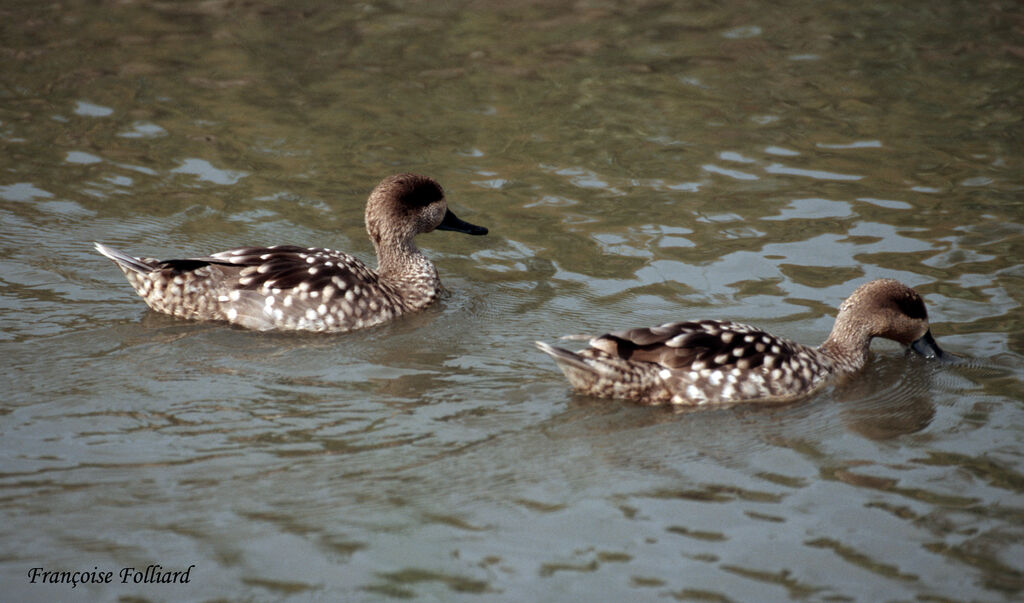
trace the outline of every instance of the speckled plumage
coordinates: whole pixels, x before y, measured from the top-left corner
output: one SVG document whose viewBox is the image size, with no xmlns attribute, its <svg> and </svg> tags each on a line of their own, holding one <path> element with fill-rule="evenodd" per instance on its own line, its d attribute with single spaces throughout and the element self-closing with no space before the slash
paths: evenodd
<svg viewBox="0 0 1024 603">
<path fill-rule="evenodd" d="M 365 212 L 367 230 L 377 252 L 378 268 L 375 272 L 350 254 L 324 248 L 308 248 L 293 246 L 243 247 L 194 258 L 171 260 L 132 257 L 96 242 L 96 249 L 119 266 L 132 286 L 152 309 L 178 317 L 199 320 L 222 320 L 251 329 L 341 332 L 372 326 L 427 307 L 436 300 L 442 287 L 435 267 L 412 242 L 416 235 L 437 229 L 452 230 L 477 235 L 487 234 L 487 229 L 461 221 L 448 209 L 442 188 L 429 177 L 401 174 L 384 179 L 371 193 Z"/>
<path fill-rule="evenodd" d="M 942 356 L 930 333 L 924 302 L 914 290 L 892 279 L 879 279 L 860 286 L 842 305 L 830 336 L 818 349 L 796 343 L 745 324 L 711 320 L 669 323 L 656 327 L 614 332 L 591 339 L 588 347 L 577 353 L 537 341 L 537 347 L 552 357 L 575 389 L 588 395 L 635 400 L 648 405 L 666 404 L 694 406 L 752 401 L 786 401 L 811 393 L 833 378 L 855 372 L 864 365 L 872 337 L 885 337 L 899 342 L 924 355 Z"/>
</svg>

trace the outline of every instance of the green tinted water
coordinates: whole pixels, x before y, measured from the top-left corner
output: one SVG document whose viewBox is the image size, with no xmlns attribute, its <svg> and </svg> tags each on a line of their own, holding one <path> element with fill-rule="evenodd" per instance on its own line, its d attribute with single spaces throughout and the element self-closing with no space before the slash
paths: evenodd
<svg viewBox="0 0 1024 603">
<path fill-rule="evenodd" d="M 7 377 L 0 418 L 0 585 L 11 600 L 136 597 L 154 600 L 278 599 L 719 600 L 997 600 L 1018 598 L 1024 582 L 1021 548 L 1024 250 L 1021 10 L 1015 3 L 746 3 L 363 3 L 7 3 L 0 10 L 0 280 L 0 349 Z M 436 232 L 419 238 L 451 293 L 435 309 L 381 328 L 342 336 L 255 334 L 220 325 L 183 322 L 148 312 L 113 265 L 90 248 L 94 239 L 140 254 L 169 257 L 249 244 L 327 245 L 372 259 L 361 216 L 367 192 L 386 174 L 409 170 L 437 177 L 460 217 L 492 229 L 483 239 Z M 751 322 L 809 344 L 825 338 L 839 302 L 859 284 L 876 277 L 897 277 L 923 292 L 939 343 L 968 360 L 959 367 L 929 365 L 881 341 L 861 378 L 796 405 L 681 414 L 577 396 L 531 341 L 690 318 L 726 318 Z M 111 585 L 31 585 L 32 569 L 114 571 Z M 120 584 L 121 567 L 193 568 L 188 585 Z"/>
</svg>

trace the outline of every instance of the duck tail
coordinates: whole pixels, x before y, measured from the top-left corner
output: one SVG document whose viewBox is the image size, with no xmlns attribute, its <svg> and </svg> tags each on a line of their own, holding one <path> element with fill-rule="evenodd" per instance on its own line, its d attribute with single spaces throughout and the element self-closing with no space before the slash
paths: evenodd
<svg viewBox="0 0 1024 603">
<path fill-rule="evenodd" d="M 94 242 L 94 246 L 98 252 L 115 262 L 124 270 L 130 270 L 142 274 L 148 274 L 154 270 L 154 266 L 148 264 L 137 258 L 132 257 L 118 250 L 106 246 L 98 242 Z"/>
<path fill-rule="evenodd" d="M 597 373 L 595 367 L 589 364 L 581 357 L 577 354 L 568 350 L 550 345 L 539 341 L 535 341 L 535 345 L 543 352 L 551 356 L 563 371 L 568 368 L 585 371 L 589 373 Z"/>
</svg>

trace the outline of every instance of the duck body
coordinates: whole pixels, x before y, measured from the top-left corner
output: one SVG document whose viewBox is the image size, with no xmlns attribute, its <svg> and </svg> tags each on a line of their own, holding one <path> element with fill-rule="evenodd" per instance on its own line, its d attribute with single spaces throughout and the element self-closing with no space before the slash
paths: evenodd
<svg viewBox="0 0 1024 603">
<path fill-rule="evenodd" d="M 416 274 L 406 274 L 401 283 L 380 280 L 379 275 L 354 256 L 330 249 L 291 246 L 247 247 L 226 250 L 206 257 L 172 260 L 132 257 L 98 243 L 97 250 L 118 263 L 132 287 L 153 310 L 180 318 L 198 320 L 221 320 L 256 330 L 346 331 L 377 325 L 404 314 L 421 310 L 435 301 L 442 289 L 435 267 L 426 262 Z M 132 268 L 132 261 L 141 269 Z"/>
<path fill-rule="evenodd" d="M 646 404 L 698 405 L 755 399 L 778 400 L 793 396 L 796 392 L 813 391 L 824 382 L 836 365 L 831 359 L 816 353 L 814 349 L 767 333 L 752 326 L 733 322 L 705 320 L 694 322 L 675 322 L 654 327 L 609 333 L 590 340 L 590 347 L 576 353 L 539 343 L 539 347 L 554 358 L 575 389 L 591 395 L 637 400 Z"/>
<path fill-rule="evenodd" d="M 441 284 L 435 266 L 414 246 L 414 236 L 437 229 L 452 230 L 475 235 L 486 234 L 487 229 L 461 221 L 448 209 L 441 187 L 430 178 L 403 173 L 383 180 L 372 192 L 366 208 L 366 227 L 377 251 L 378 267 L 375 271 L 351 255 L 326 248 L 308 248 L 295 246 L 241 247 L 204 256 L 167 260 L 136 258 L 96 242 L 96 249 L 119 266 L 134 289 L 153 310 L 181 318 L 199 320 L 223 320 L 249 329 L 342 332 L 376 325 L 430 306 L 440 294 Z"/>
<path fill-rule="evenodd" d="M 697 406 L 757 401 L 787 401 L 811 394 L 833 379 L 857 372 L 865 363 L 871 339 L 877 336 L 893 339 L 928 357 L 943 355 L 930 333 L 924 302 L 914 290 L 892 279 L 880 279 L 861 286 L 843 303 L 830 337 L 816 349 L 741 323 L 710 320 L 668 323 L 660 326 L 619 331 L 592 338 L 585 349 L 575 352 L 537 341 L 538 347 L 554 359 L 573 387 L 581 393 L 603 397 L 628 399 L 651 405 Z"/>
</svg>

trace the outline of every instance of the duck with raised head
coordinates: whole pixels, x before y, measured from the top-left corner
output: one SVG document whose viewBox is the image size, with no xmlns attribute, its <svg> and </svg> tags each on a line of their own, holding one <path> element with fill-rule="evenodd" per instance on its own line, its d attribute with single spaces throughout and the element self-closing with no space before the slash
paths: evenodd
<svg viewBox="0 0 1024 603">
<path fill-rule="evenodd" d="M 697 406 L 759 401 L 789 401 L 812 393 L 833 379 L 854 373 L 864 366 L 873 337 L 892 339 L 926 357 L 942 357 L 944 353 L 931 335 L 924 301 L 915 290 L 893 279 L 878 279 L 862 285 L 841 304 L 832 332 L 822 345 L 815 348 L 796 343 L 745 324 L 711 320 L 667 323 L 660 326 L 613 332 L 589 340 L 589 346 L 578 353 L 536 341 L 536 346 L 553 358 L 574 389 L 588 395 L 627 399 L 651 405 Z"/>
<path fill-rule="evenodd" d="M 489 230 L 458 219 L 448 207 L 442 187 L 430 177 L 400 173 L 386 178 L 371 191 L 365 210 L 366 228 L 379 260 L 376 272 L 349 254 L 325 248 L 282 245 L 267 247 L 241 247 L 204 256 L 166 260 L 134 257 L 96 242 L 96 249 L 119 266 L 135 290 L 151 309 L 185 319 L 221 320 L 251 329 L 341 332 L 372 326 L 424 309 L 436 300 L 442 288 L 436 268 L 413 243 L 417 235 L 439 229 L 484 236 Z"/>
</svg>

